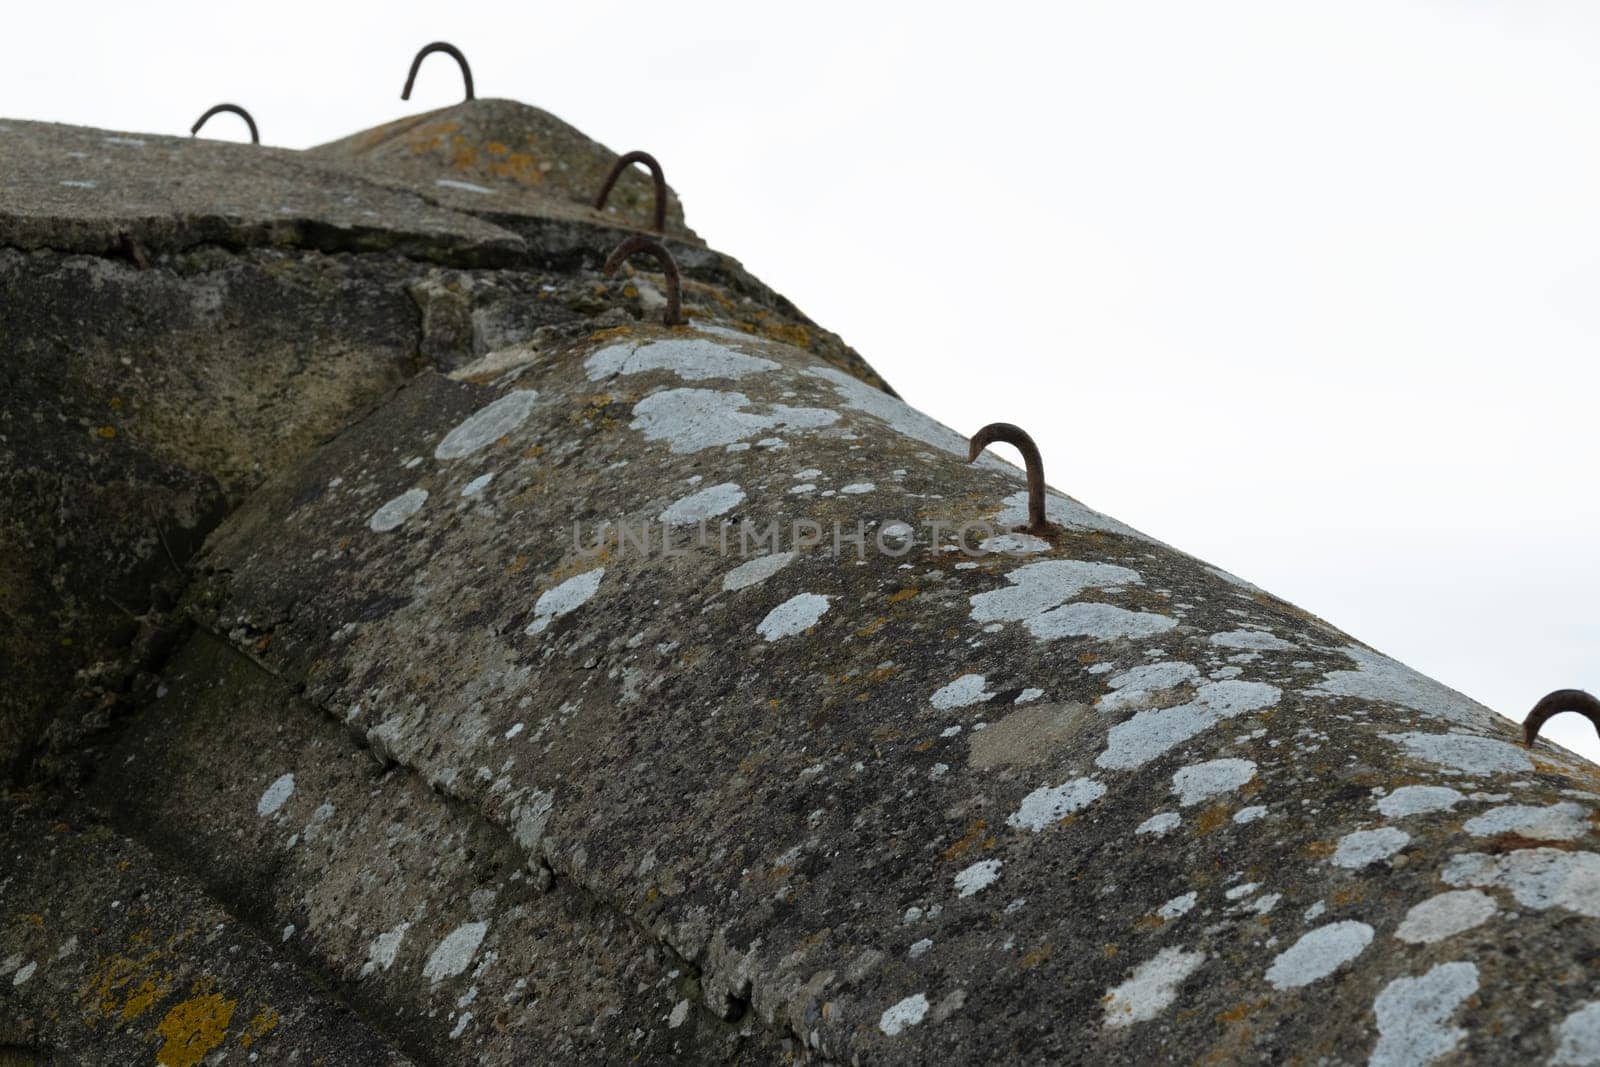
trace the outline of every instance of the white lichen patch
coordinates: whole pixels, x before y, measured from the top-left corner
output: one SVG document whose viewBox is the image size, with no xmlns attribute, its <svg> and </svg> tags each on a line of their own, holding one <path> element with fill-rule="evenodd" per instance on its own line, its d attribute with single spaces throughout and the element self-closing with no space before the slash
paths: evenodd
<svg viewBox="0 0 1600 1067">
<path fill-rule="evenodd" d="M 813 593 L 802 593 L 791 598 L 771 610 L 757 626 L 757 631 L 768 643 L 801 633 L 815 625 L 829 608 L 830 597 Z"/>
<path fill-rule="evenodd" d="M 584 365 L 589 381 L 596 381 L 615 375 L 633 375 L 655 370 L 669 370 L 682 380 L 736 379 L 776 369 L 780 366 L 772 360 L 748 355 L 702 338 L 688 338 L 612 344 L 600 349 L 587 358 Z"/>
<path fill-rule="evenodd" d="M 1047 640 L 1080 636 L 1103 640 L 1150 637 L 1170 630 L 1177 625 L 1176 619 L 1155 613 L 1133 611 L 1105 603 L 1091 602 L 1069 603 L 1026 620 L 1024 625 L 1036 639 Z"/>
<path fill-rule="evenodd" d="M 1258 820 L 1268 815 L 1268 807 L 1259 805 L 1254 805 L 1239 809 L 1233 816 L 1232 821 L 1237 824 L 1247 824 Z"/>
<path fill-rule="evenodd" d="M 1421 1067 L 1453 1052 L 1466 1035 L 1466 1030 L 1448 1025 L 1451 1018 L 1464 1002 L 1478 990 L 1479 978 L 1476 966 L 1466 961 L 1438 964 L 1421 976 L 1399 978 L 1389 983 L 1373 1002 L 1380 1037 L 1368 1061 L 1368 1067 Z"/>
<path fill-rule="evenodd" d="M 1175 812 L 1163 812 L 1149 817 L 1135 829 L 1135 833 L 1162 836 L 1179 826 L 1181 822 L 1181 816 Z"/>
<path fill-rule="evenodd" d="M 1589 1067 L 1600 1064 L 1600 1001 L 1591 1001 L 1570 1014 L 1555 1028 L 1556 1050 L 1550 1062 L 1558 1067 Z"/>
<path fill-rule="evenodd" d="M 494 474 L 490 472 L 479 476 L 466 483 L 460 491 L 460 496 L 464 498 L 471 498 L 480 494 L 493 480 Z"/>
<path fill-rule="evenodd" d="M 846 373 L 831 367 L 808 368 L 804 373 L 827 382 L 833 387 L 846 407 L 869 415 L 882 422 L 901 435 L 923 442 L 965 459 L 967 454 L 967 438 L 908 405 L 903 401 L 865 383 Z M 987 460 L 987 465 L 1005 467 L 996 460 Z"/>
<path fill-rule="evenodd" d="M 1194 891 L 1190 891 L 1168 901 L 1155 910 L 1155 914 L 1164 921 L 1171 921 L 1188 913 L 1196 905 L 1198 894 Z"/>
<path fill-rule="evenodd" d="M 1441 893 L 1412 907 L 1395 931 L 1395 936 L 1405 942 L 1416 944 L 1433 943 L 1480 925 L 1494 915 L 1497 909 L 1494 900 L 1478 890 L 1455 890 Z"/>
<path fill-rule="evenodd" d="M 1047 520 L 1070 529 L 1099 531 L 1148 540 L 1144 535 L 1120 522 L 1095 511 L 1076 501 L 1048 490 L 1045 499 Z M 994 520 L 999 526 L 1019 527 L 1028 524 L 1028 499 L 1026 491 L 1018 491 L 1003 498 L 1001 508 L 992 515 Z M 1016 468 L 1007 468 L 1014 473 Z"/>
<path fill-rule="evenodd" d="M 1136 968 L 1127 980 L 1109 991 L 1105 999 L 1105 1027 L 1115 1029 L 1154 1019 L 1173 1004 L 1181 984 L 1195 972 L 1206 958 L 1203 952 L 1189 952 L 1177 947 L 1168 947 Z"/>
<path fill-rule="evenodd" d="M 986 676 L 979 674 L 965 674 L 937 690 L 930 696 L 930 702 L 933 707 L 940 710 L 949 710 L 967 706 L 988 700 L 994 695 L 985 689 Z"/>
<path fill-rule="evenodd" d="M 1381 735 L 1386 739 L 1402 746 L 1410 756 L 1469 775 L 1482 775 L 1502 773 L 1526 773 L 1533 769 L 1532 764 L 1524 750 L 1512 744 L 1494 738 L 1451 732 L 1440 734 L 1410 731 Z"/>
<path fill-rule="evenodd" d="M 257 809 L 258 816 L 265 817 L 275 813 L 285 804 L 295 790 L 295 777 L 293 773 L 285 773 L 268 785 L 258 800 Z"/>
<path fill-rule="evenodd" d="M 676 501 L 661 512 L 658 517 L 661 522 L 670 525 L 686 525 L 722 515 L 736 507 L 746 499 L 746 494 L 739 485 L 730 482 L 711 486 Z"/>
<path fill-rule="evenodd" d="M 554 798 L 550 793 L 540 790 L 533 790 L 530 795 L 515 807 L 513 819 L 513 838 L 522 849 L 530 868 L 537 867 L 544 833 L 554 806 Z"/>
<path fill-rule="evenodd" d="M 859 482 L 845 485 L 838 490 L 839 494 L 850 495 L 864 495 L 873 492 L 876 488 L 875 483 L 869 482 Z"/>
<path fill-rule="evenodd" d="M 1260 896 L 1246 905 L 1246 909 L 1260 915 L 1265 915 L 1270 913 L 1282 899 L 1282 893 L 1271 893 Z"/>
<path fill-rule="evenodd" d="M 1053 787 L 1040 787 L 1023 798 L 1017 810 L 1007 818 L 1007 824 L 1013 828 L 1037 832 L 1070 814 L 1083 809 L 1105 794 L 1107 788 L 1102 784 L 1090 778 L 1078 778 Z"/>
<path fill-rule="evenodd" d="M 793 407 L 781 404 L 762 405 L 768 409 L 766 414 L 744 410 L 753 404 L 745 394 L 695 388 L 678 388 L 652 394 L 635 403 L 630 426 L 652 441 L 665 441 L 673 453 L 691 453 L 707 448 L 725 446 L 781 428 L 791 432 L 819 428 L 837 422 L 839 413 L 825 409 Z"/>
<path fill-rule="evenodd" d="M 930 1006 L 925 994 L 919 993 L 903 999 L 885 1010 L 880 1017 L 879 1029 L 888 1036 L 896 1036 L 909 1027 L 919 1024 L 927 1015 Z"/>
<path fill-rule="evenodd" d="M 1049 542 L 1041 538 L 1024 533 L 1013 532 L 995 535 L 981 540 L 978 545 L 978 550 L 983 553 L 1013 555 L 1027 555 L 1038 554 L 1049 551 L 1051 547 Z"/>
<path fill-rule="evenodd" d="M 1098 766 L 1113 769 L 1132 769 L 1141 766 L 1226 719 L 1277 705 L 1282 695 L 1281 690 L 1270 684 L 1229 679 L 1205 684 L 1198 689 L 1192 702 L 1170 708 L 1141 711 L 1108 731 L 1106 749 L 1095 759 Z"/>
<path fill-rule="evenodd" d="M 1538 910 L 1559 907 L 1593 918 L 1600 918 L 1600 855 L 1589 852 L 1575 852 L 1542 847 L 1515 850 L 1499 856 L 1477 853 L 1460 854 L 1452 857 L 1439 876 L 1445 884 L 1460 887 L 1497 888 L 1509 891 L 1520 905 Z"/>
<path fill-rule="evenodd" d="M 1279 991 L 1306 985 L 1326 977 L 1361 954 L 1373 939 L 1374 931 L 1370 925 L 1356 921 L 1340 921 L 1311 930 L 1302 936 L 1289 948 L 1277 956 L 1265 975 L 1266 981 Z"/>
<path fill-rule="evenodd" d="M 1341 868 L 1356 869 L 1385 860 L 1399 852 L 1410 842 L 1410 836 L 1404 831 L 1391 827 L 1379 828 L 1352 832 L 1341 837 L 1329 862 Z"/>
<path fill-rule="evenodd" d="M 1473 836 L 1490 836 L 1503 833 L 1510 833 L 1541 840 L 1575 840 L 1591 832 L 1588 809 L 1574 802 L 1562 801 L 1543 807 L 1527 805 L 1507 805 L 1491 809 L 1465 822 L 1464 829 Z"/>
<path fill-rule="evenodd" d="M 1112 712 L 1146 705 L 1161 693 L 1190 683 L 1199 677 L 1199 670 L 1191 664 L 1175 661 L 1138 666 L 1113 676 L 1107 684 L 1114 691 L 1099 698 L 1095 706 L 1100 712 Z"/>
<path fill-rule="evenodd" d="M 1323 681 L 1312 687 L 1309 692 L 1321 695 L 1343 696 L 1395 704 L 1462 725 L 1488 727 L 1498 719 L 1493 712 L 1467 697 L 1389 658 L 1358 646 L 1348 646 L 1341 651 L 1359 666 L 1356 670 L 1327 672 Z"/>
<path fill-rule="evenodd" d="M 1450 787 L 1422 785 L 1409 785 L 1398 788 L 1375 802 L 1376 809 L 1387 817 L 1396 818 L 1451 810 L 1457 804 L 1467 799 L 1464 794 Z"/>
<path fill-rule="evenodd" d="M 526 419 L 531 412 L 538 395 L 535 390 L 513 390 L 484 407 L 447 433 L 434 450 L 435 460 L 454 460 L 473 454 L 517 429 Z"/>
<path fill-rule="evenodd" d="M 1207 641 L 1213 646 L 1230 649 L 1258 651 L 1286 651 L 1297 650 L 1297 646 L 1269 632 L 1252 630 L 1237 630 L 1210 635 Z"/>
<path fill-rule="evenodd" d="M 479 921 L 463 924 L 451 932 L 435 947 L 423 969 L 423 976 L 433 983 L 462 974 L 466 971 L 483 940 L 488 928 L 488 923 Z"/>
<path fill-rule="evenodd" d="M 27 963 L 18 968 L 13 976 L 12 982 L 13 986 L 21 986 L 30 980 L 36 972 L 38 967 L 38 962 L 35 960 Z"/>
<path fill-rule="evenodd" d="M 988 887 L 998 879 L 1002 864 L 997 858 L 977 862 L 957 873 L 954 878 L 954 886 L 962 898 L 969 897 Z"/>
<path fill-rule="evenodd" d="M 1172 777 L 1172 790 L 1177 795 L 1180 806 L 1190 806 L 1239 788 L 1249 782 L 1256 775 L 1257 765 L 1251 760 L 1232 758 L 1222 758 L 1188 766 L 1177 771 Z"/>
<path fill-rule="evenodd" d="M 556 619 L 576 610 L 592 598 L 598 590 L 606 569 L 602 567 L 578 575 L 564 581 L 541 594 L 534 606 L 534 618 L 525 629 L 525 635 L 532 636 L 543 631 Z"/>
<path fill-rule="evenodd" d="M 380 970 L 388 971 L 392 966 L 411 923 L 403 921 L 391 929 L 375 937 L 369 946 L 366 960 L 360 972 L 363 977 Z"/>
<path fill-rule="evenodd" d="M 368 526 L 372 531 L 381 533 L 395 530 L 422 509 L 429 496 L 428 491 L 420 488 L 412 488 L 386 502 L 375 511 L 369 519 Z"/>
<path fill-rule="evenodd" d="M 1114 589 L 1141 582 L 1141 575 L 1131 569 L 1111 564 L 1071 560 L 1047 560 L 1023 565 L 1005 575 L 1008 587 L 971 595 L 971 619 L 979 623 L 1021 621 L 1031 619 L 1066 603 L 1087 589 Z"/>
<path fill-rule="evenodd" d="M 798 558 L 798 553 L 791 551 L 772 554 L 751 559 L 729 571 L 722 579 L 721 586 L 724 591 L 735 592 L 759 584 L 772 576 Z"/>
</svg>

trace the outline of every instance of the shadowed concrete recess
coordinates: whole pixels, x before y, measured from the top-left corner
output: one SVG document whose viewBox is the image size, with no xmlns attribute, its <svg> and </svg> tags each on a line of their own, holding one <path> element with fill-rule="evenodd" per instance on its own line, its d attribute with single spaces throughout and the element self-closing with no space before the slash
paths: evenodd
<svg viewBox="0 0 1600 1067">
<path fill-rule="evenodd" d="M 966 436 L 906 406 L 859 355 L 689 230 L 674 193 L 665 238 L 684 273 L 685 326 L 660 326 L 665 280 L 650 260 L 603 278 L 606 252 L 651 219 L 650 181 L 629 171 L 603 213 L 588 205 L 616 154 L 542 111 L 480 99 L 303 152 L 0 120 L 0 513 L 0 755 L 7 784 L 0 833 L 0 1054 L 24 1063 L 1123 1063 L 1600 1063 L 1600 867 L 1597 768 L 1546 741 L 1524 748 L 1509 722 L 1287 603 L 1052 491 L 1043 536 L 1029 535 L 1023 472 L 991 455 L 968 465 Z"/>
</svg>

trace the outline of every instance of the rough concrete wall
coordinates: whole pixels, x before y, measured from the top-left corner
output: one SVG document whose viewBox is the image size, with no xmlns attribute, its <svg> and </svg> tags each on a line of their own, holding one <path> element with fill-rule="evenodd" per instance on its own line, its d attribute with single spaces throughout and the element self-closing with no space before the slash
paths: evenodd
<svg viewBox="0 0 1600 1067">
<path fill-rule="evenodd" d="M 153 656 L 171 647 L 172 607 L 188 556 L 229 506 L 427 367 L 449 370 L 497 348 L 630 321 L 661 294 L 646 278 L 606 280 L 593 271 L 624 232 L 614 229 L 648 181 L 626 173 L 605 216 L 573 202 L 576 188 L 615 156 L 539 111 L 502 101 L 478 101 L 429 119 L 455 123 L 457 151 L 497 158 L 493 146 L 538 137 L 574 160 L 543 183 L 507 178 L 491 212 L 476 215 L 445 204 L 454 195 L 475 206 L 486 197 L 416 179 L 381 185 L 348 172 L 363 169 L 330 147 L 316 154 L 23 122 L 0 123 L 0 142 L 16 169 L 0 192 L 0 620 L 0 670 L 17 683 L 0 690 L 0 777 L 37 764 L 61 774 L 60 753 L 142 693 Z M 856 373 L 872 375 L 860 358 L 726 258 L 701 247 L 675 217 L 693 305 L 713 301 L 729 321 L 801 342 Z"/>
<path fill-rule="evenodd" d="M 641 271 L 605 284 L 592 269 L 614 236 L 566 201 L 461 222 L 503 229 L 435 254 L 284 245 L 206 251 L 246 278 L 281 258 L 294 278 L 348 271 L 382 308 L 365 328 L 298 313 L 262 336 L 305 337 L 306 359 L 243 389 L 233 439 L 129 431 L 143 462 L 181 465 L 235 509 L 177 569 L 166 644 L 108 720 L 74 735 L 67 774 L 15 790 L 0 886 L 0 1041 L 110 1064 L 150 1055 L 178 1028 L 220 1062 L 246 1061 L 262 1010 L 278 1014 L 274 1051 L 317 1054 L 328 1010 L 355 1012 L 348 1062 L 931 1062 L 1600 1062 L 1600 1010 L 1589 975 L 1600 942 L 1595 768 L 1550 744 L 1522 748 L 1502 719 L 1283 602 L 1054 493 L 1047 536 L 1024 535 L 1021 472 L 991 458 L 967 466 L 964 437 L 902 405 L 854 355 L 718 254 L 685 239 L 690 325 L 653 326 L 662 278 Z M 257 396 L 308 404 L 337 427 L 248 470 Z M 454 209 L 428 198 L 426 158 L 405 180 L 362 195 L 410 198 L 421 219 Z M 82 247 L 11 253 L 19 277 L 67 270 Z M 104 925 L 132 891 L 162 898 L 162 924 Z M 337 404 L 294 382 L 323 364 L 352 384 Z M 149 267 L 181 293 L 186 251 L 172 245 Z M 102 871 L 82 842 L 114 842 L 129 864 Z M 294 181 L 359 182 L 322 159 Z M 39 490 L 4 502 L 34 530 Z M 403 317 L 417 340 L 400 355 L 382 341 Z M 30 461 L 43 470 L 78 454 L 51 445 Z M 247 285 L 223 301 L 251 329 Z M 62 363 L 97 358 L 82 341 L 59 349 Z"/>
</svg>

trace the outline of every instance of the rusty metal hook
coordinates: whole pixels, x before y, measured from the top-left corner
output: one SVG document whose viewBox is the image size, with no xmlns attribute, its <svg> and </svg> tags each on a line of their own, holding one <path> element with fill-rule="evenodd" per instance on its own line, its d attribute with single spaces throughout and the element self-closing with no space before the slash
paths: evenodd
<svg viewBox="0 0 1600 1067">
<path fill-rule="evenodd" d="M 656 159 L 648 153 L 636 150 L 628 152 L 617 159 L 609 172 L 593 205 L 596 210 L 604 210 L 609 195 L 620 176 L 633 163 L 642 163 L 651 171 L 655 192 L 653 229 L 659 233 L 664 233 L 665 225 L 667 190 L 662 169 Z"/>
<path fill-rule="evenodd" d="M 420 66 L 425 57 L 433 53 L 441 52 L 454 58 L 460 67 L 465 83 L 465 100 L 470 101 L 475 99 L 473 79 L 469 65 L 462 52 L 453 45 L 442 41 L 428 44 L 417 53 L 412 62 L 402 94 L 402 100 L 409 100 Z"/>
<path fill-rule="evenodd" d="M 223 103 L 214 106 L 207 110 L 191 127 L 191 135 L 195 136 L 211 117 L 220 113 L 232 113 L 242 117 L 250 129 L 252 144 L 260 144 L 260 139 L 257 124 L 248 111 L 237 105 L 230 103 Z"/>
<path fill-rule="evenodd" d="M 1551 692 L 1539 701 L 1529 713 L 1523 724 L 1524 744 L 1531 746 L 1545 723 L 1559 713 L 1570 711 L 1582 714 L 1594 724 L 1600 734 L 1600 700 L 1583 690 L 1564 689 Z"/>
<path fill-rule="evenodd" d="M 1040 533 L 1048 528 L 1045 505 L 1045 486 L 1041 456 L 1037 446 L 1030 436 L 1017 425 L 1006 423 L 993 423 L 983 427 L 972 436 L 969 442 L 969 464 L 976 461 L 980 454 L 992 443 L 1003 442 L 1015 446 L 1022 455 L 1026 467 L 1028 498 L 1028 525 L 1024 528 L 1027 532 Z"/>
<path fill-rule="evenodd" d="M 681 314 L 681 284 L 678 268 L 674 259 L 661 242 L 642 235 L 634 235 L 625 239 L 611 252 L 603 267 L 603 275 L 610 276 L 631 256 L 642 251 L 654 255 L 662 265 L 668 288 L 664 324 L 670 326 L 682 325 L 684 321 Z"/>
</svg>

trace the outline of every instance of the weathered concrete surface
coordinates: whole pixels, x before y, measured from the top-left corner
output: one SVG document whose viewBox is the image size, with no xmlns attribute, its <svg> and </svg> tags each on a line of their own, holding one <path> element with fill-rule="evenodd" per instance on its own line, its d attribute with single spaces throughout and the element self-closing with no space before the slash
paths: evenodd
<svg viewBox="0 0 1600 1067">
<path fill-rule="evenodd" d="M 357 173 L 377 184 L 405 188 L 447 207 L 509 222 L 565 217 L 648 231 L 653 217 L 654 188 L 645 171 L 634 166 L 620 177 L 603 213 L 592 210 L 593 199 L 618 155 L 551 114 L 521 103 L 502 99 L 475 99 L 444 109 L 407 117 L 307 151 L 305 156 Z M 667 233 L 680 240 L 698 241 L 685 226 L 681 202 L 668 186 Z"/>
<path fill-rule="evenodd" d="M 331 251 L 393 251 L 423 259 L 472 263 L 507 263 L 523 248 L 516 236 L 471 216 L 439 208 L 414 195 L 377 186 L 335 168 L 317 167 L 303 153 L 246 144 L 126 133 L 7 119 L 0 121 L 0 147 L 8 161 L 9 177 L 0 190 L 0 246 L 107 254 L 121 252 L 130 240 L 147 251 L 179 250 L 200 245 L 310 247 Z"/>
<path fill-rule="evenodd" d="M 161 698 L 103 756 L 105 771 L 90 788 L 89 803 L 105 809 L 120 828 L 151 842 L 294 952 L 309 958 L 374 1025 L 429 1062 L 546 1063 L 633 1059 L 770 1064 L 785 1059 L 781 1038 L 749 1019 L 731 1024 L 704 1009 L 693 967 L 564 880 L 551 887 L 547 870 L 529 864 L 508 832 L 481 818 L 477 810 L 434 793 L 416 774 L 383 765 L 333 720 L 295 698 L 291 688 L 203 632 L 171 660 Z"/>
<path fill-rule="evenodd" d="M 391 403 L 255 495 L 208 543 L 194 606 L 204 624 L 293 684 L 378 751 L 511 832 L 526 856 L 633 920 L 698 967 L 711 1006 L 749 1001 L 760 1019 L 832 1060 L 1148 1062 L 1170 1059 L 1417 1063 L 1451 1052 L 1490 1062 L 1549 1058 L 1593 993 L 1585 967 L 1600 945 L 1595 836 L 1596 769 L 1550 745 L 1524 751 L 1503 720 L 1285 604 L 1060 497 L 1051 501 L 1060 534 L 971 559 L 926 535 L 929 523 L 1021 522 L 1020 478 L 1000 465 L 965 466 L 962 438 L 797 350 L 689 328 L 612 330 L 564 350 L 492 359 L 500 373 L 417 377 Z M 737 530 L 802 517 L 851 530 L 899 520 L 923 531 L 910 555 L 805 546 L 761 573 L 716 551 L 718 524 Z M 572 524 L 634 523 L 708 517 L 712 546 L 647 558 L 614 538 L 593 556 L 573 546 Z"/>
<path fill-rule="evenodd" d="M 35 767 L 61 774 L 60 753 L 140 696 L 151 662 L 170 647 L 171 608 L 188 555 L 232 503 L 356 418 L 425 366 L 448 371 L 511 343 L 546 343 L 658 311 L 661 276 L 643 271 L 605 280 L 593 270 L 623 233 L 606 217 L 572 203 L 580 184 L 614 155 L 540 112 L 503 102 L 482 102 L 460 125 L 477 137 L 543 137 L 555 177 L 530 192 L 513 171 L 505 198 L 520 233 L 421 197 L 396 180 L 385 186 L 351 172 L 378 160 L 34 123 L 0 120 L 0 143 L 17 170 L 0 192 L 0 595 L 0 674 L 19 683 L 0 688 L 0 779 Z M 803 343 L 839 366 L 883 384 L 855 352 L 807 320 L 733 261 L 696 244 L 678 215 L 676 245 L 692 258 L 689 313 Z M 435 190 L 429 167 L 454 175 L 447 163 L 426 156 L 400 169 L 425 192 Z M 618 186 L 626 209 L 644 178 L 633 174 Z M 385 137 L 362 137 L 382 157 Z"/>
<path fill-rule="evenodd" d="M 1600 1012 L 1589 971 L 1600 947 L 1596 769 L 1551 745 L 1522 749 L 1501 719 L 1282 602 L 1058 495 L 1049 539 L 1006 534 L 969 557 L 951 536 L 961 524 L 1023 522 L 1021 474 L 993 458 L 966 466 L 964 437 L 901 405 L 859 356 L 672 219 L 691 325 L 659 328 L 660 274 L 597 275 L 604 252 L 648 215 L 637 174 L 604 218 L 582 206 L 611 154 L 531 108 L 484 100 L 302 154 L 0 121 L 23 174 L 0 198 L 0 492 L 0 755 L 56 738 L 6 801 L 0 912 L 0 1050 L 88 1063 L 156 1062 L 172 1024 L 224 1062 L 784 1062 L 1600 1062 Z M 626 537 L 648 521 L 653 552 Z"/>
<path fill-rule="evenodd" d="M 306 979 L 286 950 L 259 934 L 144 847 L 100 826 L 77 823 L 64 813 L 8 804 L 0 831 L 0 898 L 5 904 L 3 943 L 0 947 L 0 1049 L 25 1055 L 21 1063 L 106 1064 L 160 1063 L 170 1067 L 222 1064 L 302 1062 L 372 1067 L 412 1063 L 388 1041 Z"/>
</svg>

